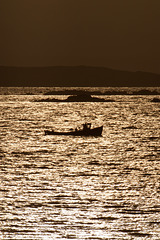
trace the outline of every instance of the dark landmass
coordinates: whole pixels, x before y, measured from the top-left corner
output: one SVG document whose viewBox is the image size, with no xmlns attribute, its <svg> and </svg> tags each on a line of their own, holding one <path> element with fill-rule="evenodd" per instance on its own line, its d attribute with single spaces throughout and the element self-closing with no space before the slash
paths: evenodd
<svg viewBox="0 0 160 240">
<path fill-rule="evenodd" d="M 87 94 L 80 94 L 82 95 L 70 96 L 66 99 L 63 100 L 59 99 L 54 99 L 56 98 L 48 99 L 50 98 L 45 99 L 35 100 L 35 102 L 114 102 L 114 100 L 108 99 L 107 100 L 102 98 L 92 97 L 91 95 Z"/>
<path fill-rule="evenodd" d="M 10 67 L 0 66 L 0 86 L 5 87 L 160 87 L 160 75 L 158 74 L 143 72 L 135 72 L 115 70 L 103 67 L 91 67 L 83 66 L 69 67 L 65 66 L 51 67 Z"/>
<path fill-rule="evenodd" d="M 122 127 L 122 129 L 137 129 L 137 127 L 135 126 L 129 126 L 125 127 Z"/>
<path fill-rule="evenodd" d="M 154 98 L 150 101 L 152 102 L 156 102 L 154 103 L 159 102 L 160 102 L 160 99 L 158 98 Z"/>
</svg>

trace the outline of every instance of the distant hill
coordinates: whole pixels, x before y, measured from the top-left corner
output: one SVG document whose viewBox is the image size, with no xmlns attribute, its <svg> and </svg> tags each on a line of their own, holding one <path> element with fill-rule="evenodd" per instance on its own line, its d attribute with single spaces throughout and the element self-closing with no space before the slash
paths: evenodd
<svg viewBox="0 0 160 240">
<path fill-rule="evenodd" d="M 97 67 L 79 66 L 71 67 L 67 66 L 43 67 L 8 67 L 0 66 L 0 86 L 7 87 L 160 87 L 160 75 L 158 74 L 143 72 L 135 72 L 115 70 L 103 67 Z"/>
</svg>

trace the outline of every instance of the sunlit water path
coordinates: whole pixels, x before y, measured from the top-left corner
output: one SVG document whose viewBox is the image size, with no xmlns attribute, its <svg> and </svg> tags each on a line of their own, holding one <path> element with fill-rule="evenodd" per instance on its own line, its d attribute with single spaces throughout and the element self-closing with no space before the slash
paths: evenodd
<svg viewBox="0 0 160 240">
<path fill-rule="evenodd" d="M 12 95 L 6 96 L 0 95 L 0 138 L 1 142 L 0 149 L 0 239 L 35 239 L 39 240 L 60 239 L 160 239 L 160 129 L 160 103 L 150 103 L 151 96 L 111 96 L 116 102 L 102 103 L 51 103 L 33 102 L 34 99 L 42 98 L 42 95 L 32 96 Z M 91 122 L 95 126 L 104 125 L 103 137 L 47 136 L 43 135 L 45 129 L 68 130 L 75 127 L 85 121 Z"/>
</svg>

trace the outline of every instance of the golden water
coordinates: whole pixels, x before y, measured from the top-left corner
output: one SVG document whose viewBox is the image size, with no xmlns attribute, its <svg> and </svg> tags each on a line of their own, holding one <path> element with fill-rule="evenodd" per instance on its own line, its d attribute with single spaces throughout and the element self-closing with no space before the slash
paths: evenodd
<svg viewBox="0 0 160 240">
<path fill-rule="evenodd" d="M 39 240 L 62 239 L 160 239 L 160 129 L 160 103 L 150 103 L 151 96 L 111 96 L 116 102 L 106 103 L 50 103 L 32 102 L 33 99 L 41 98 L 43 96 L 15 96 L 0 96 L 0 177 L 0 239 L 35 239 Z M 92 122 L 93 126 L 104 126 L 103 137 L 47 136 L 43 135 L 45 129 L 68 130 L 86 121 Z"/>
</svg>

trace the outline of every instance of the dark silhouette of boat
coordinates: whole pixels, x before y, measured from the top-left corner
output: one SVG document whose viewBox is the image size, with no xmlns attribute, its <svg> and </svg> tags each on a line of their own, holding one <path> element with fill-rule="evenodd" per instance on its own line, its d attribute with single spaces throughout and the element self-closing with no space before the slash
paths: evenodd
<svg viewBox="0 0 160 240">
<path fill-rule="evenodd" d="M 45 135 L 65 135 L 80 136 L 100 136 L 102 135 L 103 127 L 103 126 L 98 127 L 94 128 L 91 128 L 91 124 L 89 123 L 85 124 L 83 124 L 83 128 L 82 129 L 78 129 L 76 128 L 75 130 L 67 132 L 57 132 L 53 130 L 45 130 Z"/>
</svg>

